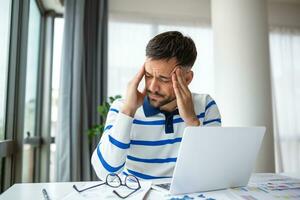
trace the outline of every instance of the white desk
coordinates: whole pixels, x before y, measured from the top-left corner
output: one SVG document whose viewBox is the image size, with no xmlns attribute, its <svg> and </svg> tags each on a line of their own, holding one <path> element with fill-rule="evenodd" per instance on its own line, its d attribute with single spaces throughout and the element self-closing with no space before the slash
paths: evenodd
<svg viewBox="0 0 300 200">
<path fill-rule="evenodd" d="M 15 184 L 3 193 L 0 197 L 1 200 L 43 200 L 44 198 L 42 193 L 42 189 L 45 188 L 50 196 L 51 200 L 56 200 L 61 199 L 68 195 L 69 194 L 75 190 L 72 188 L 73 184 L 80 183 L 78 182 L 62 182 L 60 183 L 29 183 Z M 152 189 L 151 189 L 149 193 L 146 195 L 146 199 L 149 200 L 155 200 L 164 199 L 164 197 L 158 192 Z M 222 191 L 218 191 L 214 192 L 214 193 L 222 195 L 226 194 L 226 195 L 230 196 L 229 192 L 225 190 L 220 190 Z M 117 197 L 116 197 L 116 199 L 121 199 Z"/>
<path fill-rule="evenodd" d="M 12 200 L 23 200 L 27 199 L 34 200 L 43 200 L 43 198 L 42 189 L 45 188 L 49 194 L 51 200 L 60 199 L 64 198 L 64 197 L 75 190 L 72 188 L 73 184 L 81 184 L 84 182 L 61 182 L 57 183 L 29 183 L 15 184 L 3 193 L 0 197 L 1 200 L 3 199 Z M 227 190 L 219 190 L 221 191 L 217 191 L 208 193 L 203 193 L 208 195 L 205 196 L 211 196 L 208 194 L 221 195 L 219 196 L 224 195 L 230 199 L 238 199 L 240 198 L 236 198 Z M 156 191 L 151 189 L 149 193 L 147 194 L 146 199 L 151 200 L 163 199 L 163 198 L 160 193 Z M 258 176 L 264 175 L 266 174 L 254 174 L 253 173 L 252 178 L 254 178 Z"/>
</svg>

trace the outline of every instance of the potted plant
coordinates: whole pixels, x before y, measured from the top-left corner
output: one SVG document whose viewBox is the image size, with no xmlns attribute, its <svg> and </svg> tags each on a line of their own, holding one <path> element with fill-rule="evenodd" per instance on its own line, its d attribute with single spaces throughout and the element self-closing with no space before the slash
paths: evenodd
<svg viewBox="0 0 300 200">
<path fill-rule="evenodd" d="M 88 135 L 89 139 L 91 139 L 96 136 L 100 136 L 100 139 L 104 131 L 106 119 L 108 113 L 112 103 L 117 99 L 121 98 L 121 95 L 114 95 L 116 96 L 111 96 L 108 101 L 104 101 L 101 105 L 100 104 L 97 108 L 98 113 L 100 117 L 100 122 L 102 123 L 93 126 L 93 127 L 88 130 Z"/>
</svg>

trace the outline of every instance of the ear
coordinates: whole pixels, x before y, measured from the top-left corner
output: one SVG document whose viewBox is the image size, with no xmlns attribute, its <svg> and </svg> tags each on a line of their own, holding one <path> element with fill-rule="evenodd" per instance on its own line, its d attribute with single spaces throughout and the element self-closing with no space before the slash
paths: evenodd
<svg viewBox="0 0 300 200">
<path fill-rule="evenodd" d="M 185 76 L 185 79 L 188 86 L 191 82 L 193 78 L 193 70 L 192 72 L 191 70 L 187 72 Z"/>
</svg>

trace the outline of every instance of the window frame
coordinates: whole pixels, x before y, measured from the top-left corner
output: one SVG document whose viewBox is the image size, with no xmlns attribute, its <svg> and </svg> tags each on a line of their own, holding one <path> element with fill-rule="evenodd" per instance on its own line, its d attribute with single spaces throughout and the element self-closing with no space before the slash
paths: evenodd
<svg viewBox="0 0 300 200">
<path fill-rule="evenodd" d="M 9 51 L 8 80 L 7 78 L 7 91 L 6 102 L 10 102 L 6 104 L 5 141 L 1 144 L 6 144 L 6 149 L 11 148 L 12 150 L 6 152 L 10 154 L 5 154 L 3 173 L 4 174 L 1 186 L 1 191 L 3 191 L 16 182 L 20 182 L 22 162 L 22 151 L 23 135 L 24 108 L 25 90 L 26 66 L 22 65 L 22 63 L 26 63 L 26 56 L 28 23 L 29 3 L 28 5 L 29 0 L 25 0 L 23 1 L 12 1 L 11 12 L 11 25 Z"/>
<path fill-rule="evenodd" d="M 49 96 L 51 101 L 51 89 L 52 55 L 53 39 L 54 17 L 63 17 L 52 11 L 46 12 L 39 0 L 34 0 L 38 6 L 41 16 L 38 63 L 36 107 L 35 126 L 36 136 L 24 139 L 24 116 L 25 100 L 27 64 L 28 33 L 30 0 L 24 0 L 22 1 L 12 1 L 11 8 L 11 16 L 9 45 L 9 52 L 7 76 L 6 101 L 7 102 L 5 112 L 5 131 L 4 129 L 5 140 L 0 141 L 0 157 L 3 165 L 1 171 L 3 175 L 0 181 L 0 193 L 4 191 L 16 182 L 22 182 L 22 171 L 23 145 L 26 144 L 32 145 L 35 149 L 34 156 L 34 173 L 33 182 L 45 182 L 49 181 L 50 145 L 54 140 L 50 135 L 51 111 L 51 104 L 49 104 Z M 49 80 L 50 85 L 45 83 L 45 79 Z M 47 64 L 47 69 L 43 68 Z"/>
<path fill-rule="evenodd" d="M 39 162 L 39 148 L 41 145 L 42 141 L 39 130 L 39 125 L 40 127 L 39 121 L 41 113 L 40 106 L 42 98 L 40 91 L 41 77 L 40 79 L 41 73 L 42 65 L 41 61 L 43 60 L 42 53 L 43 55 L 43 46 L 44 36 L 43 32 L 44 20 L 44 9 L 42 6 L 41 2 L 37 0 L 28 0 L 28 12 L 27 27 L 29 26 L 30 10 L 30 1 L 34 1 L 35 2 L 37 7 L 40 14 L 40 31 L 38 45 L 38 62 L 36 78 L 37 78 L 36 87 L 36 105 L 35 109 L 34 130 L 34 135 L 29 137 L 26 137 L 23 141 L 23 147 L 26 143 L 26 145 L 30 145 L 33 149 L 33 164 L 34 162 L 33 170 L 33 174 L 31 178 L 32 181 L 35 182 L 39 181 L 39 175 L 38 171 L 40 167 Z M 27 65 L 27 55 L 28 47 L 27 45 L 26 52 L 26 63 Z M 23 170 L 23 165 L 21 170 L 21 176 L 22 176 Z M 26 85 L 25 88 L 25 92 L 24 90 L 25 96 L 26 99 Z M 27 39 L 28 37 L 29 29 L 27 32 Z M 24 153 L 23 148 L 22 146 L 22 153 Z M 27 75 L 26 73 L 25 81 L 26 81 Z M 24 105 L 24 112 L 25 110 L 25 106 L 27 105 Z M 24 130 L 23 132 L 23 138 L 24 138 Z M 26 65 L 26 70 L 27 70 L 27 66 Z M 25 104 L 25 100 L 24 98 L 24 102 Z M 22 181 L 22 177 L 21 178 Z"/>
</svg>

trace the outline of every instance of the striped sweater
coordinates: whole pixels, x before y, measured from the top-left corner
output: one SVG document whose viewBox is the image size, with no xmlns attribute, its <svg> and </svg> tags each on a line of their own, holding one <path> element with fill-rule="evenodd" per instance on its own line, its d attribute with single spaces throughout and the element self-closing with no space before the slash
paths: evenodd
<svg viewBox="0 0 300 200">
<path fill-rule="evenodd" d="M 123 100 L 119 99 L 113 102 L 107 116 L 106 124 L 103 135 L 97 147 L 93 153 L 91 160 L 92 164 L 97 175 L 100 179 L 105 180 L 106 175 L 113 172 L 116 173 L 131 174 L 142 179 L 171 178 L 172 176 L 176 161 L 179 147 L 185 127 L 187 126 L 176 110 L 171 113 L 164 112 L 151 106 L 146 97 L 143 104 L 144 105 L 137 109 L 134 118 L 126 115 L 120 112 L 123 104 Z M 214 100 L 208 94 L 198 94 L 192 93 L 193 98 L 194 108 L 202 126 L 221 126 L 221 117 L 217 106 Z"/>
</svg>

